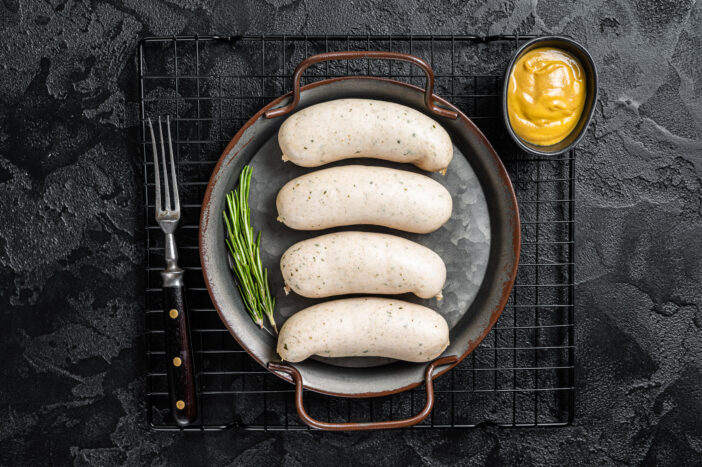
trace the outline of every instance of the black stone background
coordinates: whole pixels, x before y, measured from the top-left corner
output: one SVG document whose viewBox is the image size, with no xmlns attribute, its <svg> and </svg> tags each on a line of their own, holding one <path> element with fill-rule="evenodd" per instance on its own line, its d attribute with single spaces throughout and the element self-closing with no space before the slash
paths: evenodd
<svg viewBox="0 0 702 467">
<path fill-rule="evenodd" d="M 551 0 L 478 2 L 410 0 L 401 3 L 361 0 L 328 3 L 321 0 L 46 1 L 1 0 L 0 5 L 0 351 L 0 464 L 142 465 L 406 465 L 524 464 L 529 465 L 702 465 L 702 203 L 702 4 L 689 0 L 594 1 L 580 3 Z M 359 434 L 226 432 L 213 434 L 167 434 L 148 431 L 145 424 L 144 377 L 141 174 L 134 128 L 138 120 L 133 54 L 140 36 L 189 33 L 411 33 L 565 33 L 582 41 L 594 56 L 600 71 L 600 98 L 593 124 L 577 156 L 578 209 L 576 299 L 577 417 L 572 427 L 557 429 L 501 429 L 489 426 L 463 431 L 403 431 Z"/>
</svg>

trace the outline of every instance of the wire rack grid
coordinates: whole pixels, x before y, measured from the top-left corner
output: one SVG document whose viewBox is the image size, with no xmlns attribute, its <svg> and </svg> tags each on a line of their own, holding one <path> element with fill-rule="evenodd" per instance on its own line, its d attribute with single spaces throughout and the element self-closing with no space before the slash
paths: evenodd
<svg viewBox="0 0 702 467">
<path fill-rule="evenodd" d="M 296 65 L 308 55 L 335 50 L 388 50 L 411 53 L 429 61 L 436 74 L 436 93 L 454 104 L 479 125 L 502 158 L 511 176 L 518 199 L 522 226 L 521 258 L 516 281 L 509 302 L 493 330 L 468 358 L 446 375 L 436 380 L 436 405 L 430 417 L 413 428 L 468 428 L 487 423 L 503 426 L 560 426 L 570 424 L 574 415 L 574 188 L 575 150 L 554 158 L 537 158 L 521 152 L 507 137 L 499 110 L 504 69 L 513 51 L 530 36 L 290 36 L 200 37 L 145 37 L 138 47 L 137 62 L 141 109 L 146 242 L 146 335 L 148 366 L 146 404 L 148 424 L 155 430 L 179 430 L 169 413 L 159 270 L 163 269 L 163 236 L 154 220 L 152 169 L 145 125 L 146 118 L 167 114 L 172 117 L 182 209 L 181 225 L 177 235 L 181 264 L 185 270 L 200 401 L 200 420 L 186 430 L 220 430 L 233 427 L 258 430 L 290 430 L 309 429 L 296 415 L 292 387 L 260 366 L 238 346 L 221 322 L 211 302 L 201 274 L 197 242 L 200 205 L 211 171 L 229 140 L 257 110 L 292 88 L 291 75 Z M 414 390 L 382 398 L 366 399 L 337 398 L 306 391 L 305 402 L 311 415 L 322 420 L 366 422 L 412 416 L 424 402 L 423 386 Z M 358 60 L 343 62 L 328 62 L 313 66 L 304 74 L 303 84 L 333 76 L 360 75 L 382 76 L 424 86 L 422 71 L 400 62 Z"/>
</svg>

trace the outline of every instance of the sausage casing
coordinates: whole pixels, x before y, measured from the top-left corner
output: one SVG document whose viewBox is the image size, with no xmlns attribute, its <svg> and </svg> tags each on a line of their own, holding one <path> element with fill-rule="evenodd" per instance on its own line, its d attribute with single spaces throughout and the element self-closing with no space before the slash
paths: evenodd
<svg viewBox="0 0 702 467">
<path fill-rule="evenodd" d="M 424 362 L 432 360 L 439 356 L 449 344 L 449 330 L 445 319 L 438 313 L 423 306 L 393 299 L 372 297 L 363 297 L 330 301 L 309 307 L 294 314 L 283 325 L 278 336 L 277 351 L 284 361 L 299 362 L 313 355 L 328 357 L 373 356 L 385 357 L 414 362 Z"/>
<path fill-rule="evenodd" d="M 314 105 L 299 111 L 285 120 L 279 131 L 278 139 L 284 159 L 304 167 L 316 167 L 339 160 L 358 157 L 367 158 L 376 158 L 404 163 L 410 163 L 430 172 L 445 172 L 453 156 L 453 145 L 447 132 L 439 123 L 420 112 L 409 107 L 394 103 L 367 99 L 338 99 Z"/>
<path fill-rule="evenodd" d="M 293 229 L 304 230 L 318 230 L 341 226 L 360 224 L 378 225 L 415 233 L 430 233 L 441 227 L 450 217 L 452 210 L 452 197 L 445 187 L 429 177 L 411 172 L 381 167 L 349 165 L 315 171 L 289 181 L 279 192 L 276 200 L 278 219 Z"/>
<path fill-rule="evenodd" d="M 421 298 L 440 297 L 446 278 L 446 267 L 441 257 L 430 249 L 409 240 L 389 234 L 361 232 L 339 232 L 324 235 L 299 242 L 291 246 L 281 257 L 280 265 L 287 292 L 288 288 L 300 295 L 311 298 L 320 298 L 348 294 L 399 294 L 411 292 Z"/>
</svg>

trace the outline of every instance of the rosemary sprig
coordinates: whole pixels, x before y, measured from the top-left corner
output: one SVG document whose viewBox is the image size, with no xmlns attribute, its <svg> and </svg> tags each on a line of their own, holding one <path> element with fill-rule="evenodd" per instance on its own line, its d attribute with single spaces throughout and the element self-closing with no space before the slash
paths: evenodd
<svg viewBox="0 0 702 467">
<path fill-rule="evenodd" d="M 223 211 L 223 215 L 227 231 L 226 243 L 232 258 L 232 269 L 237 279 L 237 285 L 244 303 L 251 317 L 256 324 L 263 328 L 263 315 L 266 315 L 276 334 L 278 333 L 273 314 L 275 306 L 275 298 L 271 295 L 268 283 L 268 271 L 263 267 L 260 255 L 261 231 L 254 241 L 254 231 L 250 221 L 250 210 L 248 202 L 251 178 L 253 169 L 249 166 L 245 166 L 240 174 L 238 187 L 227 195 L 227 208 Z"/>
</svg>

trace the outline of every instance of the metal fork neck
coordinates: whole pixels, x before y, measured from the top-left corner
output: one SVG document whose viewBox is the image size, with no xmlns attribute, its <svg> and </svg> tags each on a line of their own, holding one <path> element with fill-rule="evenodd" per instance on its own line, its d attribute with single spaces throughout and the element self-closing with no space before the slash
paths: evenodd
<svg viewBox="0 0 702 467">
<path fill-rule="evenodd" d="M 165 233 L 165 256 L 166 268 L 161 274 L 164 287 L 174 287 L 183 285 L 183 270 L 177 265 L 178 255 L 175 240 L 173 233 Z"/>
<path fill-rule="evenodd" d="M 178 256 L 177 250 L 175 242 L 175 238 L 173 233 L 165 233 L 165 252 L 166 270 L 177 268 L 177 264 Z"/>
</svg>

